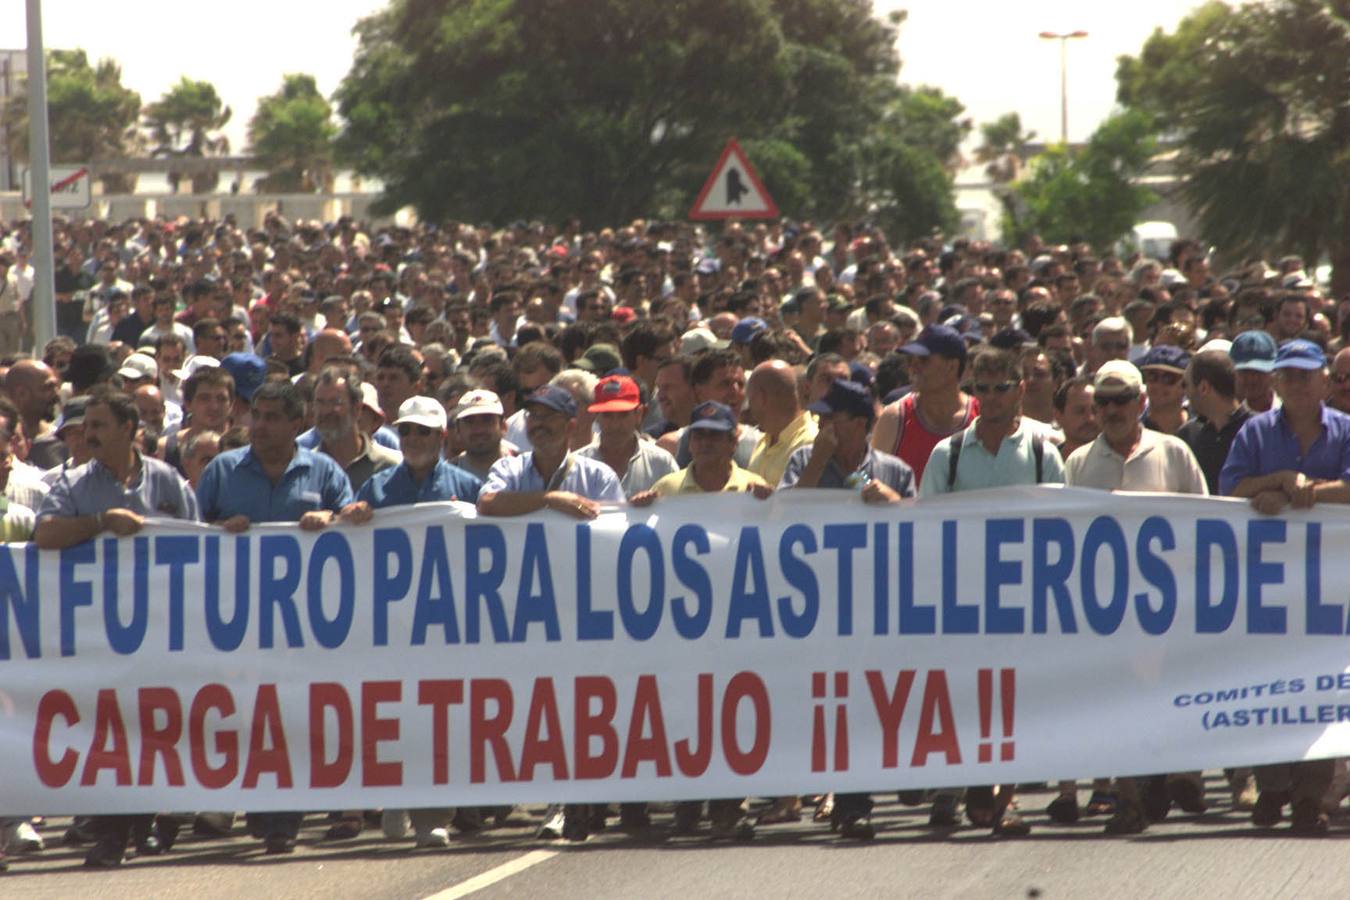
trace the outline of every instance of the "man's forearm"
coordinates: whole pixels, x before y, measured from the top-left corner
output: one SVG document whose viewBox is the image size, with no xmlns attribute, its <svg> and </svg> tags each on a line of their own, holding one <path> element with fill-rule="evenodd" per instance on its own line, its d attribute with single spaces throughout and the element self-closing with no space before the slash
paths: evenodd
<svg viewBox="0 0 1350 900">
<path fill-rule="evenodd" d="M 546 507 L 548 494 L 543 491 L 518 492 L 512 491 L 499 491 L 494 493 L 480 495 L 477 508 L 483 515 L 500 516 L 510 516 L 527 514 Z"/>
<path fill-rule="evenodd" d="M 85 516 L 44 518 L 37 526 L 34 535 L 34 542 L 42 549 L 53 550 L 62 549 L 82 543 L 94 537 L 102 531 L 103 525 L 102 514 Z"/>
</svg>

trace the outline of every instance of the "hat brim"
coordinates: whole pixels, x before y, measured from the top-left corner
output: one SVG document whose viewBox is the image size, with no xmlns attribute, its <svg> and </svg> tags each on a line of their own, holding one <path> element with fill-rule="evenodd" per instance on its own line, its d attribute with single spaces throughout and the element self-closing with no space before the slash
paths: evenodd
<svg viewBox="0 0 1350 900">
<path fill-rule="evenodd" d="M 1298 358 L 1278 361 L 1273 365 L 1273 371 L 1277 371 L 1281 369 L 1291 368 L 1309 371 L 1322 369 L 1326 367 L 1325 361 Z"/>
<path fill-rule="evenodd" d="M 447 424 L 431 416 L 415 415 L 412 415 L 398 418 L 392 425 L 397 426 L 407 423 L 420 425 L 435 430 L 444 430 Z"/>
<path fill-rule="evenodd" d="M 724 433 L 730 433 L 735 430 L 735 424 L 731 424 L 710 420 L 701 420 L 692 423 L 686 428 L 689 430 L 702 430 L 719 432 Z"/>
<path fill-rule="evenodd" d="M 824 400 L 820 400 L 806 406 L 806 411 L 820 415 L 826 415 L 831 414 L 836 411 Z"/>
<path fill-rule="evenodd" d="M 524 404 L 524 408 L 528 410 L 536 407 L 545 409 L 552 412 L 568 416 L 570 418 L 575 416 L 575 411 L 564 408 L 544 400 L 534 399 L 528 399 Z"/>
<path fill-rule="evenodd" d="M 454 418 L 455 422 L 462 418 L 481 415 L 492 415 L 500 417 L 504 415 L 504 408 L 499 404 L 494 405 L 485 405 L 465 408 L 455 414 Z"/>
<path fill-rule="evenodd" d="M 1239 370 L 1256 371 L 1268 374 L 1274 371 L 1275 365 L 1274 361 L 1258 360 L 1252 360 L 1235 364 L 1235 369 Z"/>
<path fill-rule="evenodd" d="M 1155 363 L 1139 366 L 1141 371 L 1155 370 L 1168 372 L 1185 375 L 1185 369 L 1171 364 Z"/>
<path fill-rule="evenodd" d="M 589 405 L 586 410 L 591 413 L 628 412 L 636 409 L 641 405 L 640 401 L 632 400 L 623 400 L 615 399 Z"/>
</svg>

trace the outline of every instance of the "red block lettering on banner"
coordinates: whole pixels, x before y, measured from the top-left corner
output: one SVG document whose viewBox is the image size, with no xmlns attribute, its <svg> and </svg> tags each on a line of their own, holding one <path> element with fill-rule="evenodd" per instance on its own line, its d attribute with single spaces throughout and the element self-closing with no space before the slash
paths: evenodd
<svg viewBox="0 0 1350 900">
<path fill-rule="evenodd" d="M 402 782 L 402 763 L 395 761 L 381 761 L 378 756 L 378 745 L 383 742 L 397 740 L 400 732 L 399 718 L 379 718 L 378 707 L 379 703 L 396 702 L 402 699 L 402 683 L 398 681 L 363 682 L 361 694 L 362 784 L 366 786 L 399 786 Z"/>
<path fill-rule="evenodd" d="M 177 745 L 182 738 L 183 726 L 182 704 L 177 692 L 167 687 L 145 687 L 138 692 L 139 724 L 141 735 L 141 749 L 137 783 L 142 786 L 154 785 L 155 757 L 162 757 L 167 784 L 175 787 L 184 785 L 184 773 Z M 157 713 L 163 713 L 165 720 L 162 728 L 156 724 Z"/>
<path fill-rule="evenodd" d="M 208 789 L 222 789 L 233 782 L 238 772 L 239 741 L 237 732 L 232 730 L 217 732 L 215 742 L 215 753 L 224 759 L 219 766 L 212 766 L 207 756 L 206 739 L 206 716 L 212 712 L 218 712 L 222 719 L 234 716 L 236 709 L 232 695 L 225 686 L 218 684 L 208 684 L 197 692 L 189 712 L 189 737 L 193 774 L 198 783 Z"/>
<path fill-rule="evenodd" d="M 333 788 L 342 785 L 350 774 L 354 753 L 354 718 L 349 695 L 343 686 L 336 683 L 325 682 L 310 684 L 309 696 L 310 786 L 316 788 Z M 327 760 L 325 719 L 329 709 L 335 714 L 337 726 L 336 752 L 332 761 Z"/>
<path fill-rule="evenodd" d="M 418 686 L 418 705 L 432 706 L 433 724 L 433 743 L 432 747 L 433 783 L 437 785 L 448 785 L 450 766 L 449 737 L 449 706 L 463 703 L 463 684 L 461 679 L 422 680 Z"/>
<path fill-rule="evenodd" d="M 281 788 L 291 788 L 293 783 L 291 767 L 275 684 L 263 684 L 258 687 L 250 730 L 250 741 L 247 760 L 241 787 L 248 789 L 257 787 L 260 776 L 265 773 L 276 775 L 276 787 Z M 269 732 L 271 736 L 271 745 L 266 744 Z"/>
<path fill-rule="evenodd" d="M 117 786 L 131 785 L 131 767 L 126 729 L 117 700 L 116 693 L 114 689 L 101 689 L 98 693 L 95 714 L 94 736 L 86 758 L 81 780 L 82 787 L 95 785 L 100 771 L 110 769 L 114 772 Z"/>
<path fill-rule="evenodd" d="M 58 760 L 53 760 L 50 754 L 50 745 L 52 724 L 58 716 L 64 719 L 68 727 L 77 724 L 80 720 L 76 705 L 70 694 L 63 690 L 53 690 L 45 693 L 39 702 L 36 712 L 36 724 L 33 740 L 33 755 L 35 768 L 42 785 L 51 788 L 64 787 L 72 778 L 79 761 L 79 754 L 68 747 Z"/>
</svg>

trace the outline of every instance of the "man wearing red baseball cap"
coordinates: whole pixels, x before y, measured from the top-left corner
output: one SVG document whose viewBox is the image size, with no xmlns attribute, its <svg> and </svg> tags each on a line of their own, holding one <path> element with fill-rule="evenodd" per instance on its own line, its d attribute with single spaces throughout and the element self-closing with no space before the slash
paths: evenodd
<svg viewBox="0 0 1350 900">
<path fill-rule="evenodd" d="M 596 417 L 599 433 L 592 443 L 578 451 L 578 455 L 598 460 L 606 464 L 618 474 L 626 498 L 647 490 L 660 478 L 680 468 L 671 454 L 657 446 L 656 442 L 638 431 L 646 412 L 646 404 L 642 402 L 641 389 L 634 378 L 624 375 L 612 375 L 599 380 L 594 392 L 594 401 L 587 409 Z"/>
</svg>

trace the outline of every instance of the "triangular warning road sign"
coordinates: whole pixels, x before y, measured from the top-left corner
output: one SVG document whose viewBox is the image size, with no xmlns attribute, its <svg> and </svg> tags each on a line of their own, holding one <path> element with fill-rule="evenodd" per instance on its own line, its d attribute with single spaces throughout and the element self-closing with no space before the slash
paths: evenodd
<svg viewBox="0 0 1350 900">
<path fill-rule="evenodd" d="M 771 219 L 779 216 L 779 211 L 736 139 L 732 138 L 727 142 L 717 163 L 701 190 L 689 214 L 689 219 L 708 220 L 739 218 L 754 219 Z"/>
</svg>

